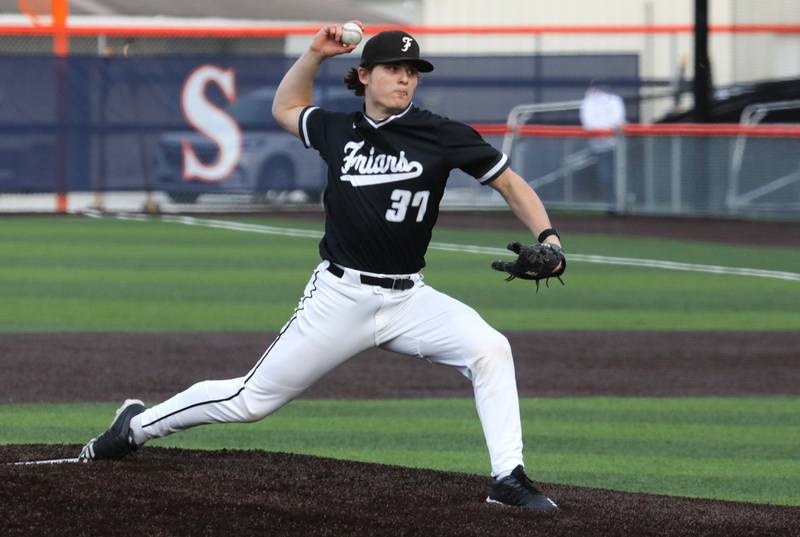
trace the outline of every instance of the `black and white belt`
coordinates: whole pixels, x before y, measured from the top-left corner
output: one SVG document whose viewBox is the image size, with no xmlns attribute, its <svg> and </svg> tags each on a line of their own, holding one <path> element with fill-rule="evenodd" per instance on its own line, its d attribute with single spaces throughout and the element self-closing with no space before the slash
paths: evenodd
<svg viewBox="0 0 800 537">
<path fill-rule="evenodd" d="M 413 288 L 415 284 L 414 280 L 410 278 L 400 278 L 376 277 L 364 274 L 360 274 L 360 280 L 362 284 L 368 285 L 379 286 L 383 288 L 395 290 L 407 290 Z M 338 278 L 343 278 L 344 270 L 340 267 L 332 263 L 326 269 Z"/>
</svg>

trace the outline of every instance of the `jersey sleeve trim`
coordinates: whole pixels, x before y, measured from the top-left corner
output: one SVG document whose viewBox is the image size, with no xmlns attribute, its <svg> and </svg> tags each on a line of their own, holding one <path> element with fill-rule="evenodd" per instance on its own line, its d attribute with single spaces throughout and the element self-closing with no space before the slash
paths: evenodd
<svg viewBox="0 0 800 537">
<path fill-rule="evenodd" d="M 311 143 L 307 124 L 310 114 L 319 109 L 319 107 L 313 106 L 307 106 L 301 113 L 299 117 L 299 121 L 298 128 L 300 135 L 301 140 L 306 148 L 311 148 Z"/>
<path fill-rule="evenodd" d="M 502 155 L 498 162 L 488 171 L 482 176 L 478 180 L 480 184 L 484 185 L 488 184 L 497 178 L 509 165 L 508 157 L 504 154 L 500 154 Z"/>
</svg>

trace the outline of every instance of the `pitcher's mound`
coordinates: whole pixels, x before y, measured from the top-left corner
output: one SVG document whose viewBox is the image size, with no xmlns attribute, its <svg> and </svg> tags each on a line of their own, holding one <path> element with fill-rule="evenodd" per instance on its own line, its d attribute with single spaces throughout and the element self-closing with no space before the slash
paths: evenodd
<svg viewBox="0 0 800 537">
<path fill-rule="evenodd" d="M 771 506 L 626 493 L 542 483 L 542 488 L 561 505 L 560 513 L 542 514 L 485 504 L 488 477 L 337 460 L 307 456 L 256 451 L 197 451 L 148 447 L 124 461 L 49 465 L 0 465 L 0 523 L 3 535 L 120 535 L 140 537 L 162 535 L 282 536 L 409 535 L 432 536 L 619 536 L 687 536 L 788 535 L 797 530 L 800 508 Z M 80 446 L 0 446 L 0 463 L 76 457 Z"/>
</svg>

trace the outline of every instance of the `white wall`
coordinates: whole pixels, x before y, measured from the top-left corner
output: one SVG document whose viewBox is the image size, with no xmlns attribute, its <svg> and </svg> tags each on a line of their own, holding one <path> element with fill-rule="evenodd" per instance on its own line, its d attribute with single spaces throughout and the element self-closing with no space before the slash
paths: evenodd
<svg viewBox="0 0 800 537">
<path fill-rule="evenodd" d="M 421 0 L 421 25 L 582 25 L 693 24 L 695 0 L 529 0 Z M 424 51 L 430 54 L 529 53 L 588 52 L 635 52 L 641 56 L 640 73 L 647 78 L 670 78 L 679 63 L 686 60 L 690 76 L 693 56 L 693 37 L 691 33 L 673 35 L 577 34 L 547 34 L 539 36 L 426 36 L 420 39 Z M 746 34 L 712 34 L 709 45 L 715 84 L 721 84 L 765 78 L 800 76 L 800 35 Z M 800 23 L 800 0 L 709 0 L 710 24 L 781 23 Z"/>
<path fill-rule="evenodd" d="M 740 39 L 733 44 L 731 58 L 732 79 L 782 78 L 800 77 L 800 34 L 761 34 L 757 37 L 748 39 Z M 740 0 L 733 2 L 736 6 L 732 22 L 746 24 L 795 24 L 800 22 L 800 0 L 772 0 L 750 1 Z"/>
</svg>

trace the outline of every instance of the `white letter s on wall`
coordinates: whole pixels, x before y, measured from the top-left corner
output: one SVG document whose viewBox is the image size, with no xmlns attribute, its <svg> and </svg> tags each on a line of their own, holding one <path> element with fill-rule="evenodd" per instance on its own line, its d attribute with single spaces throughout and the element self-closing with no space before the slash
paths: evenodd
<svg viewBox="0 0 800 537">
<path fill-rule="evenodd" d="M 186 80 L 181 95 L 181 105 L 187 121 L 197 130 L 212 140 L 218 146 L 218 155 L 215 162 L 208 164 L 203 163 L 195 152 L 189 140 L 182 138 L 183 180 L 196 179 L 211 182 L 220 182 L 232 173 L 239 162 L 241 154 L 242 135 L 238 124 L 231 116 L 208 100 L 205 93 L 206 86 L 212 83 L 217 85 L 230 102 L 236 101 L 236 92 L 235 73 L 233 69 L 224 69 L 210 65 L 203 65 L 192 72 Z"/>
</svg>

